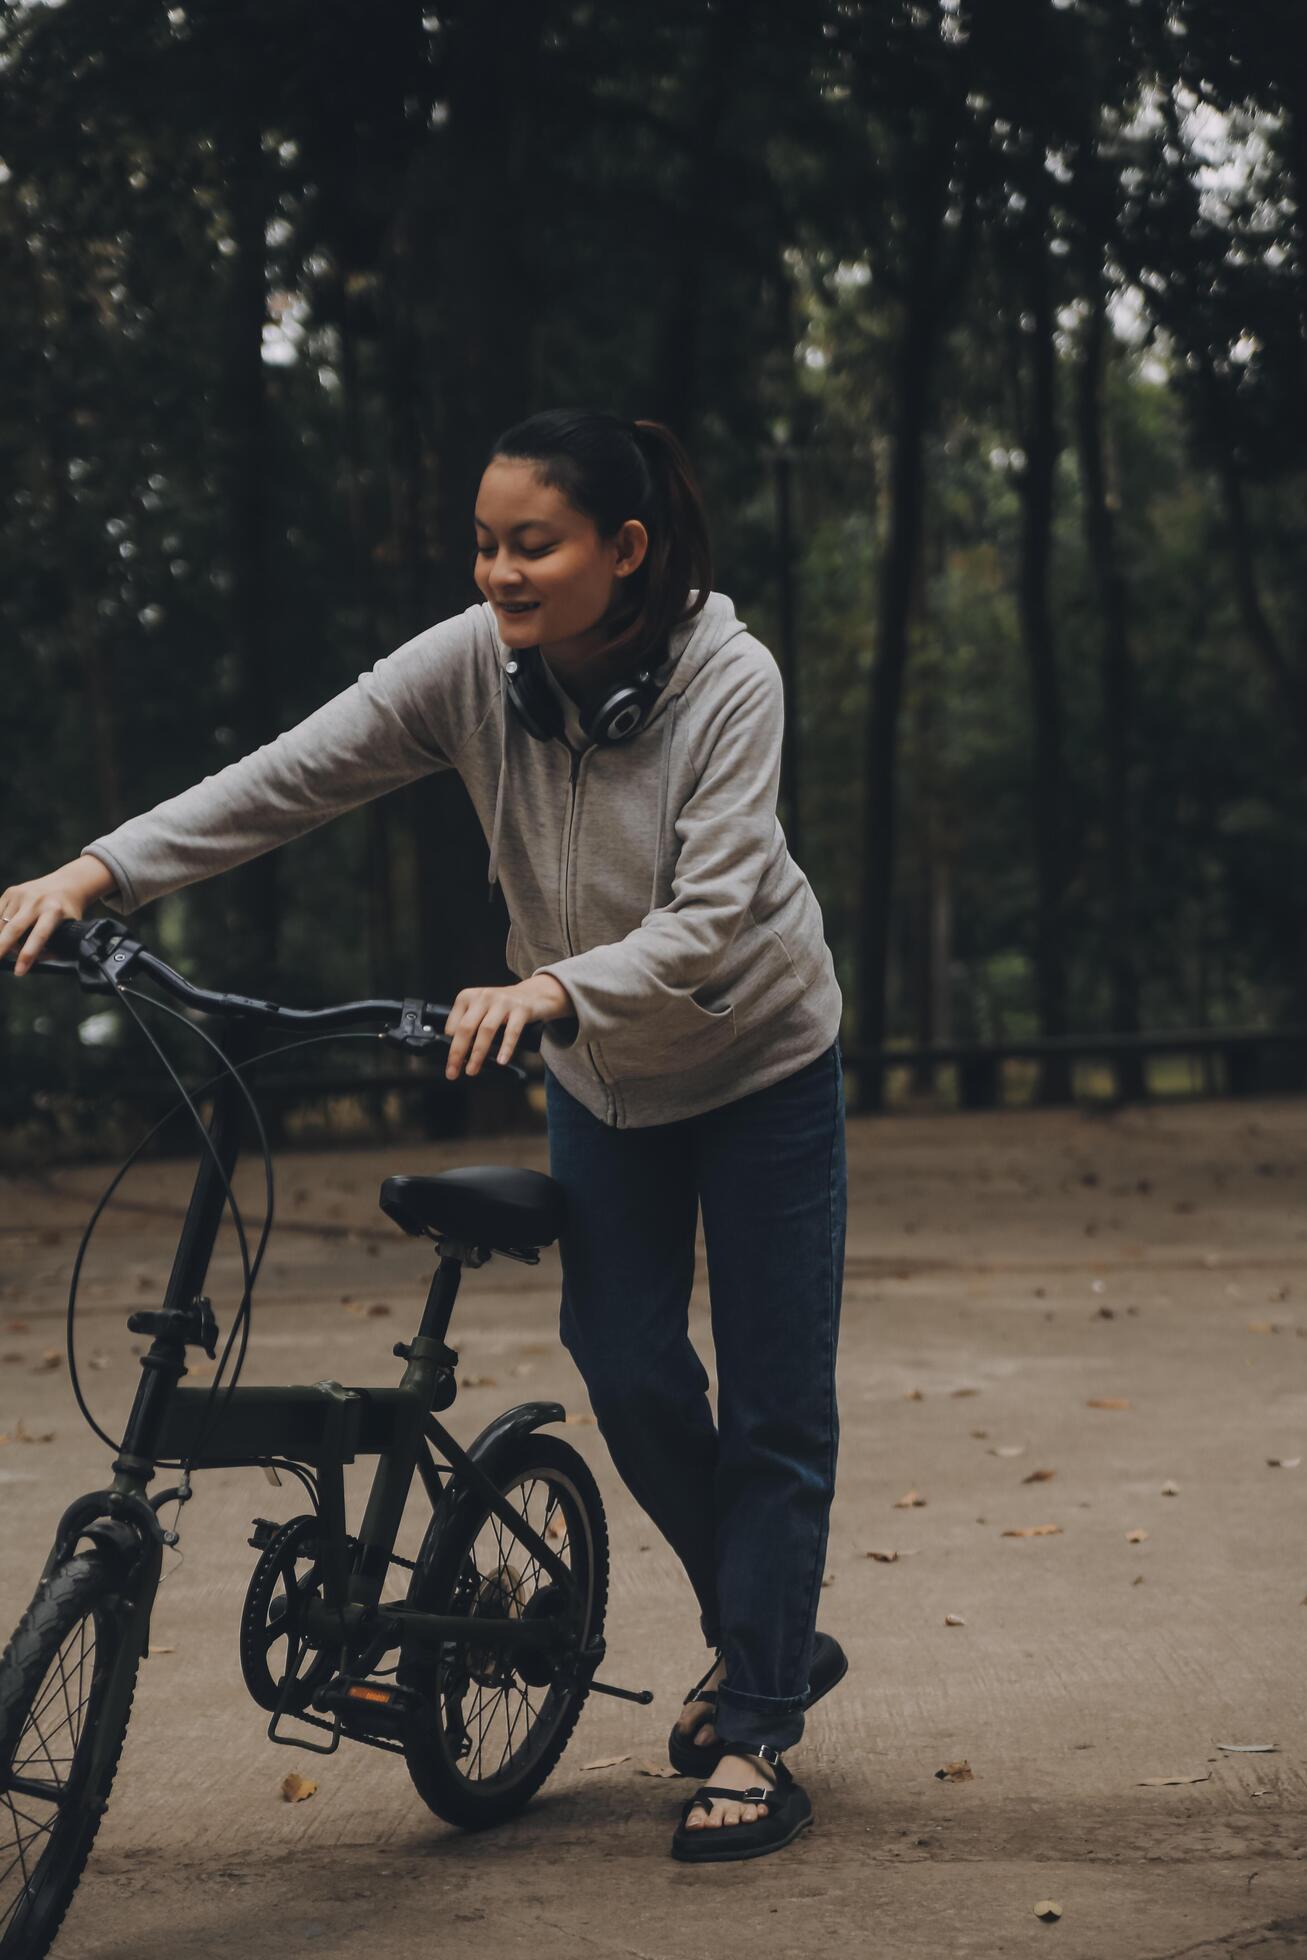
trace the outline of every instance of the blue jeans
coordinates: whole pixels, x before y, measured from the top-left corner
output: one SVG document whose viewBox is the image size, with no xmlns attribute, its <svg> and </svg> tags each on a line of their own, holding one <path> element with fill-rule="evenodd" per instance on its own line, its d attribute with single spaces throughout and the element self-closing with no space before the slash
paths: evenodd
<svg viewBox="0 0 1307 1960">
<path fill-rule="evenodd" d="M 847 1210 L 843 1060 L 838 1037 L 825 1053 L 778 1083 L 688 1119 L 649 1127 L 616 1130 L 589 1114 L 546 1069 L 550 1172 L 567 1193 L 567 1222 L 559 1243 L 563 1275 L 560 1334 L 586 1385 L 597 1423 L 620 1477 L 681 1560 L 701 1609 L 700 1625 L 710 1649 L 723 1648 L 727 1669 L 719 1699 L 718 1734 L 739 1745 L 790 1748 L 802 1734 L 838 1447 L 836 1364 Z M 717 1427 L 708 1398 L 709 1377 L 688 1335 L 699 1206 L 702 1210 L 718 1385 Z"/>
</svg>

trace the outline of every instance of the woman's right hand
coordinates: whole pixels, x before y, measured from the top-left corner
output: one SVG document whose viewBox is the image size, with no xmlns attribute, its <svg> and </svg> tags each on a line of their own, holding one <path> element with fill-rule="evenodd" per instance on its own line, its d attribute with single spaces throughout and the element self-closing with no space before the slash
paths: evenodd
<svg viewBox="0 0 1307 1960">
<path fill-rule="evenodd" d="M 0 959 L 6 955 L 23 939 L 23 944 L 15 960 L 14 975 L 24 975 L 39 956 L 54 929 L 61 921 L 81 919 L 88 905 L 115 888 L 113 876 L 105 865 L 95 857 L 83 855 L 46 876 L 9 885 L 0 895 Z"/>
</svg>

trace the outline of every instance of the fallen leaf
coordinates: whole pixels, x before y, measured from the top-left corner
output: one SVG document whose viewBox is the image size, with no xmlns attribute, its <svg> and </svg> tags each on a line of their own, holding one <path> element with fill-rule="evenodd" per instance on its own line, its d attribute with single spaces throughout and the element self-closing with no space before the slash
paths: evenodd
<svg viewBox="0 0 1307 1960">
<path fill-rule="evenodd" d="M 957 1781 L 974 1780 L 973 1773 L 967 1759 L 963 1759 L 947 1764 L 933 1773 L 937 1779 Z"/>
<path fill-rule="evenodd" d="M 1056 1473 L 1055 1469 L 1037 1469 L 1030 1473 L 1021 1480 L 1023 1484 L 1046 1481 L 1050 1480 L 1055 1477 Z"/>
<path fill-rule="evenodd" d="M 988 1453 L 1007 1458 L 1015 1457 L 1025 1453 L 1025 1445 L 1002 1445 L 1000 1446 L 992 1446 Z"/>
<path fill-rule="evenodd" d="M 1161 1487 L 1161 1494 L 1169 1496 L 1179 1494 L 1180 1486 L 1173 1481 L 1169 1481 Z"/>
<path fill-rule="evenodd" d="M 283 1799 L 288 1802 L 299 1802 L 309 1798 L 317 1791 L 317 1782 L 292 1771 L 282 1781 L 281 1792 Z"/>
<path fill-rule="evenodd" d="M 830 1574 L 822 1578 L 820 1584 L 823 1588 L 828 1587 L 834 1583 L 836 1575 Z"/>
<path fill-rule="evenodd" d="M 1062 1917 L 1062 1909 L 1060 1904 L 1050 1899 L 1037 1902 L 1033 1908 L 1034 1913 L 1044 1921 L 1050 1923 L 1054 1922 Z"/>
<path fill-rule="evenodd" d="M 565 1538 L 567 1529 L 565 1520 L 560 1510 L 555 1510 L 551 1515 L 544 1533 L 546 1540 L 558 1541 Z"/>
<path fill-rule="evenodd" d="M 1050 1523 L 1041 1525 L 1008 1529 L 1004 1530 L 1000 1535 L 1024 1538 L 1053 1534 L 1060 1534 L 1064 1528 Z"/>
<path fill-rule="evenodd" d="M 945 1613 L 944 1622 L 946 1626 L 964 1626 L 966 1623 L 962 1617 L 952 1614 Z"/>
<path fill-rule="evenodd" d="M 587 1424 L 592 1425 L 597 1424 L 597 1419 L 593 1413 L 585 1412 L 568 1412 L 564 1419 L 567 1425 Z"/>
<path fill-rule="evenodd" d="M 1283 1459 L 1271 1458 L 1266 1460 L 1269 1467 L 1283 1467 L 1290 1468 L 1299 1466 L 1302 1460 L 1300 1456 L 1292 1459 Z"/>
<path fill-rule="evenodd" d="M 977 1387 L 972 1387 L 971 1386 L 958 1388 L 950 1392 L 952 1397 L 957 1398 L 977 1395 L 981 1390 Z"/>
<path fill-rule="evenodd" d="M 904 1494 L 901 1498 L 895 1501 L 893 1508 L 910 1508 L 916 1506 L 924 1506 L 927 1501 L 914 1489 Z"/>
<path fill-rule="evenodd" d="M 1157 1776 L 1138 1780 L 1140 1787 L 1161 1787 L 1175 1785 L 1187 1785 L 1210 1779 L 1211 1770 L 1202 1773 L 1190 1775 Z"/>
<path fill-rule="evenodd" d="M 1221 1750 L 1234 1753 L 1265 1753 L 1278 1752 L 1278 1745 L 1274 1743 L 1243 1745 L 1223 1744 L 1218 1742 L 1214 1745 Z"/>
<path fill-rule="evenodd" d="M 625 1754 L 606 1758 L 595 1759 L 581 1765 L 583 1770 L 592 1770 L 615 1766 L 630 1760 L 629 1754 Z"/>
<path fill-rule="evenodd" d="M 45 1443 L 53 1440 L 55 1435 L 53 1430 L 34 1432 L 27 1429 L 24 1419 L 20 1417 L 17 1422 L 14 1434 L 15 1440 L 32 1443 Z"/>
<path fill-rule="evenodd" d="M 1257 1322 L 1248 1322 L 1248 1331 L 1256 1333 L 1275 1333 L 1281 1331 L 1279 1324 L 1271 1322 Z"/>
<path fill-rule="evenodd" d="M 30 1324 L 25 1318 L 9 1318 L 6 1323 L 6 1331 L 13 1333 L 25 1333 L 30 1331 Z"/>
<path fill-rule="evenodd" d="M 659 1765 L 647 1759 L 641 1759 L 634 1764 L 634 1773 L 660 1778 L 676 1777 L 680 1773 L 669 1764 Z"/>
<path fill-rule="evenodd" d="M 366 1310 L 368 1317 L 382 1317 L 389 1316 L 393 1309 L 385 1302 L 376 1302 L 368 1306 Z"/>
<path fill-rule="evenodd" d="M 1149 1534 L 1146 1528 L 1133 1528 L 1126 1533 L 1128 1542 L 1135 1543 L 1140 1543 L 1147 1539 Z"/>
<path fill-rule="evenodd" d="M 162 1645 L 151 1643 L 148 1650 L 148 1658 L 152 1658 L 157 1655 L 172 1654 L 177 1650 L 171 1645 Z"/>
<path fill-rule="evenodd" d="M 900 1554 L 897 1550 L 872 1550 L 864 1554 L 869 1558 L 882 1562 L 893 1562 L 899 1560 Z"/>
<path fill-rule="evenodd" d="M 905 1392 L 903 1399 L 908 1399 L 920 1401 L 924 1400 L 924 1396 L 923 1391 L 919 1388 L 914 1388 Z"/>
<path fill-rule="evenodd" d="M 465 1375 L 460 1378 L 460 1387 L 471 1388 L 497 1386 L 497 1379 L 493 1377 Z"/>
<path fill-rule="evenodd" d="M 1092 1408 L 1119 1410 L 1128 1409 L 1133 1405 L 1128 1398 L 1089 1398 L 1086 1405 Z"/>
<path fill-rule="evenodd" d="M 96 1370 L 102 1370 L 109 1366 L 109 1357 L 103 1353 L 93 1352 L 87 1357 L 86 1366 Z"/>
<path fill-rule="evenodd" d="M 48 1348 L 43 1351 L 40 1360 L 32 1364 L 33 1372 L 48 1372 L 58 1369 L 62 1364 L 64 1358 L 63 1351 L 55 1348 Z"/>
<path fill-rule="evenodd" d="M 974 1429 L 970 1432 L 970 1436 L 975 1439 L 986 1439 L 990 1433 L 984 1429 Z"/>
</svg>

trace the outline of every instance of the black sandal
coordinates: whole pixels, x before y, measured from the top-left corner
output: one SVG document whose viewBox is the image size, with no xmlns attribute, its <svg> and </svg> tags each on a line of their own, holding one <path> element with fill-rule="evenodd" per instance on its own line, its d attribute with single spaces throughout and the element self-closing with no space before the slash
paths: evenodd
<svg viewBox="0 0 1307 1960">
<path fill-rule="evenodd" d="M 834 1637 L 819 1631 L 816 1635 L 810 1672 L 810 1693 L 804 1709 L 810 1707 L 844 1678 L 849 1666 L 847 1655 Z M 697 1744 L 674 1724 L 668 1739 L 668 1756 L 673 1767 L 682 1775 L 704 1777 L 711 1774 L 724 1752 L 720 1739 L 706 1745 Z M 695 1701 L 705 1701 L 711 1705 L 712 1713 L 703 1715 L 695 1729 L 710 1721 L 716 1726 L 718 1691 L 703 1688 L 723 1655 L 719 1648 L 702 1681 L 684 1697 L 683 1707 Z"/>
<path fill-rule="evenodd" d="M 775 1787 L 760 1785 L 742 1791 L 709 1785 L 701 1786 L 682 1806 L 680 1824 L 672 1836 L 671 1852 L 674 1858 L 689 1862 L 719 1862 L 760 1856 L 783 1847 L 814 1822 L 810 1798 L 786 1766 L 779 1751 L 766 1744 L 751 1748 L 726 1742 L 722 1753 L 765 1760 L 776 1771 Z M 708 1809 L 707 1800 L 716 1798 L 767 1805 L 766 1815 L 749 1822 L 716 1826 L 705 1824 L 691 1831 L 688 1827 L 689 1814 L 696 1806 Z"/>
</svg>

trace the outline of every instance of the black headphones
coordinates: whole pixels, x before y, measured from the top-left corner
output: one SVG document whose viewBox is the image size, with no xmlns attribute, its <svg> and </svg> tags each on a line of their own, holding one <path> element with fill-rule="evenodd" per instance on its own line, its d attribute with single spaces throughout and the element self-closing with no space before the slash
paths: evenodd
<svg viewBox="0 0 1307 1960">
<path fill-rule="evenodd" d="M 650 669 L 642 668 L 632 681 L 619 681 L 590 712 L 580 711 L 580 720 L 587 737 L 601 745 L 614 746 L 631 740 L 643 727 L 661 690 Z M 530 647 L 506 662 L 504 670 L 508 700 L 525 728 L 538 740 L 548 741 L 564 734 L 563 709 L 541 669 L 542 657 L 538 647 Z"/>
</svg>

